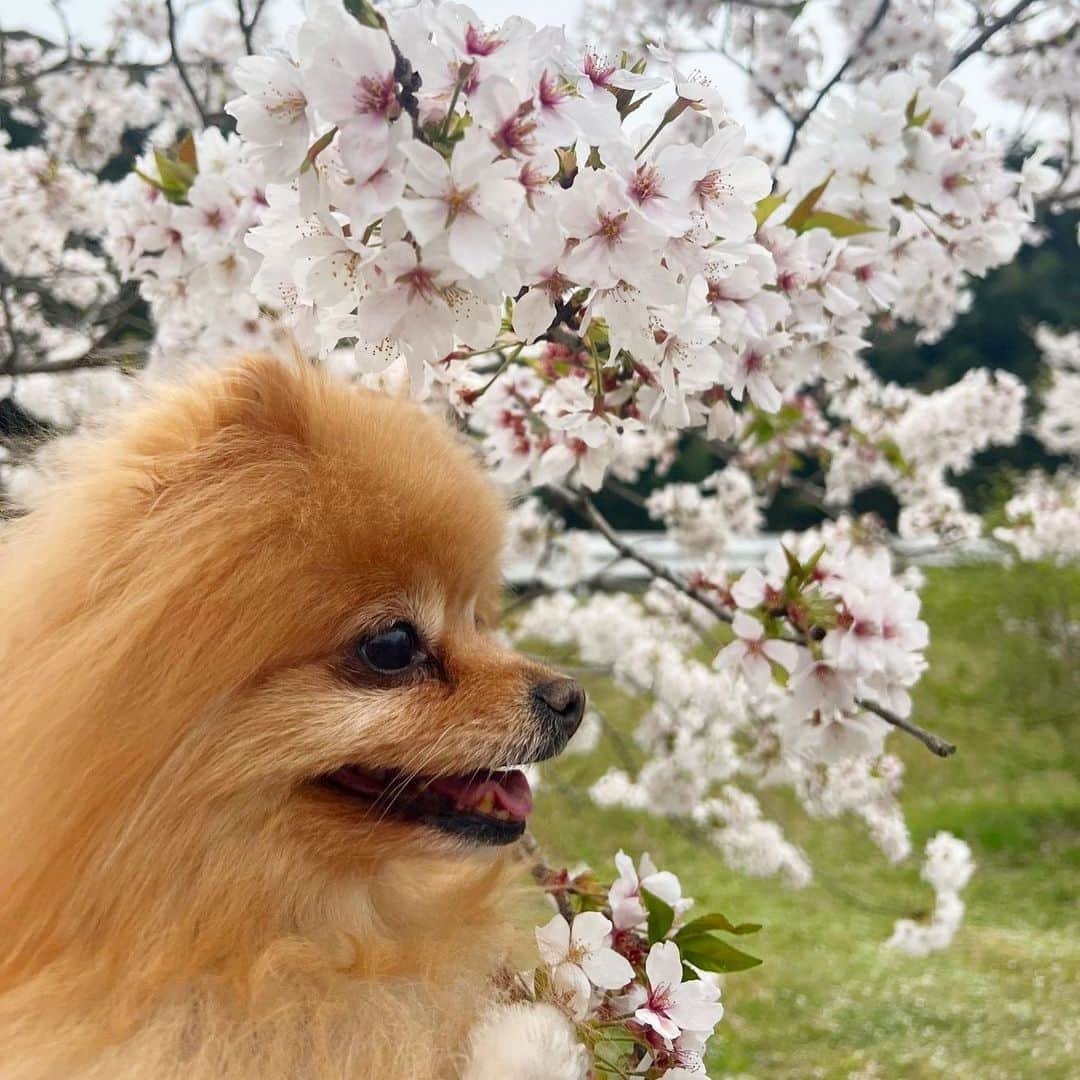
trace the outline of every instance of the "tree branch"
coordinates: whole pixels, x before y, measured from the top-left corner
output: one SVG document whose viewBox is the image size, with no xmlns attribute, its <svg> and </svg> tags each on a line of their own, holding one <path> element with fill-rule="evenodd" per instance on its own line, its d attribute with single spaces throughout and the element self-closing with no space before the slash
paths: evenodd
<svg viewBox="0 0 1080 1080">
<path fill-rule="evenodd" d="M 746 75 L 750 80 L 755 90 L 760 93 L 793 125 L 797 122 L 791 111 L 779 98 L 775 93 L 759 81 L 753 69 L 747 64 L 741 61 L 721 46 L 717 51 L 726 59 Z"/>
<path fill-rule="evenodd" d="M 255 8 L 249 20 L 246 15 L 244 0 L 235 0 L 237 10 L 239 26 L 244 40 L 246 52 L 250 55 L 254 55 L 254 31 L 266 5 L 267 0 L 256 0 Z"/>
<path fill-rule="evenodd" d="M 662 564 L 641 552 L 619 535 L 586 495 L 559 485 L 549 485 L 548 490 L 563 505 L 579 514 L 609 542 L 620 554 L 646 568 L 653 576 L 665 581 L 707 610 L 722 622 L 732 623 L 734 614 L 730 609 Z M 855 704 L 915 738 L 938 757 L 948 757 L 956 751 L 955 745 L 871 700 L 857 697 Z M 789 640 L 805 645 L 807 640 L 804 635 L 798 635 Z"/>
<path fill-rule="evenodd" d="M 986 43 L 1001 30 L 1016 21 L 1022 12 L 1033 4 L 1036 0 L 1019 0 L 1010 10 L 1000 17 L 987 23 L 971 42 L 955 54 L 947 70 L 952 72 L 973 55 L 981 50 Z"/>
<path fill-rule="evenodd" d="M 789 142 L 781 163 L 785 165 L 793 154 L 799 133 L 827 95 L 846 73 L 849 68 L 862 53 L 869 40 L 879 27 L 890 7 L 890 0 L 881 0 L 873 17 L 862 32 L 852 51 L 825 85 L 820 89 L 811 105 L 794 122 Z"/>
<path fill-rule="evenodd" d="M 860 707 L 876 715 L 891 725 L 914 737 L 936 755 L 943 758 L 948 757 L 955 753 L 957 747 L 948 741 L 870 700 L 860 698 L 855 701 Z"/>
<path fill-rule="evenodd" d="M 180 57 L 177 38 L 177 21 L 174 9 L 173 0 L 165 0 L 168 28 L 168 39 L 170 47 L 170 59 L 191 99 L 196 109 L 203 127 L 208 126 L 208 117 L 202 102 L 191 80 L 185 64 Z"/>
<path fill-rule="evenodd" d="M 620 537 L 587 496 L 558 485 L 549 485 L 548 489 L 559 502 L 580 515 L 622 555 L 647 569 L 651 575 L 667 582 L 706 609 L 719 620 L 730 624 L 733 618 L 733 612 L 659 562 L 646 555 Z"/>
</svg>

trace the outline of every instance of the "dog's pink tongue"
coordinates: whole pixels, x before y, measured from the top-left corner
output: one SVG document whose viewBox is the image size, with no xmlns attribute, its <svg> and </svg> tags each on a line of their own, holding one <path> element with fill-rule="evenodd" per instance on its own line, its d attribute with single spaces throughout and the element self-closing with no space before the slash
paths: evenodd
<svg viewBox="0 0 1080 1080">
<path fill-rule="evenodd" d="M 516 820 L 525 820 L 533 808 L 532 792 L 525 774 L 519 770 L 510 770 L 474 780 L 464 777 L 444 777 L 434 780 L 430 785 L 431 789 L 454 799 L 456 811 L 467 811 L 475 809 L 490 795 L 493 807 L 504 811 Z"/>
</svg>

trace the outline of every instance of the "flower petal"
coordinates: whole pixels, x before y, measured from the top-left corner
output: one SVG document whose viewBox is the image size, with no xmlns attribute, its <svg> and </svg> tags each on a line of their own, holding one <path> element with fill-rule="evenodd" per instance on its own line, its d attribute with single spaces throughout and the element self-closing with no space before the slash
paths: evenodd
<svg viewBox="0 0 1080 1080">
<path fill-rule="evenodd" d="M 680 986 L 682 979 L 682 962 L 679 948 L 674 942 L 664 941 L 653 945 L 647 957 L 645 967 L 650 984 L 654 989 L 663 986 L 674 988 Z"/>
<path fill-rule="evenodd" d="M 603 946 L 612 929 L 612 924 L 602 913 L 594 911 L 588 911 L 580 914 L 575 917 L 571 931 L 571 941 L 575 946 L 580 945 L 591 950 Z"/>
<path fill-rule="evenodd" d="M 625 958 L 610 948 L 602 948 L 581 960 L 581 966 L 593 984 L 603 989 L 617 990 L 634 980 L 634 970 Z"/>
<path fill-rule="evenodd" d="M 538 950 L 545 964 L 552 965 L 565 961 L 569 953 L 570 939 L 570 927 L 565 918 L 560 914 L 556 914 L 545 926 L 536 928 L 535 933 Z"/>
</svg>

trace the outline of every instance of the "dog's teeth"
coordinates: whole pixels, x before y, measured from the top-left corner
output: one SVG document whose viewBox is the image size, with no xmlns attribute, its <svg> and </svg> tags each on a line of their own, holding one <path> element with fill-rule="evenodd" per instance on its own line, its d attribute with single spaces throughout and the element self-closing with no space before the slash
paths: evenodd
<svg viewBox="0 0 1080 1080">
<path fill-rule="evenodd" d="M 493 794 L 489 792 L 475 805 L 474 809 L 479 812 L 487 814 L 491 814 L 494 809 L 494 798 Z"/>
</svg>

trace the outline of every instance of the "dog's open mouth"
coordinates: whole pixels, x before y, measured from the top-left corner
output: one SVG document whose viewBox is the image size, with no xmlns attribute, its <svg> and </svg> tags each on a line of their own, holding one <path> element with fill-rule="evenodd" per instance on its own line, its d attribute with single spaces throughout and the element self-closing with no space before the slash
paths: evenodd
<svg viewBox="0 0 1080 1080">
<path fill-rule="evenodd" d="M 447 833 L 458 835 L 478 843 L 491 844 L 510 844 L 524 833 L 527 818 L 532 809 L 532 794 L 528 780 L 520 770 L 484 771 L 461 776 L 411 777 L 397 770 L 370 770 L 350 764 L 320 778 L 320 785 L 344 797 L 364 802 L 373 812 L 416 821 Z"/>
</svg>

